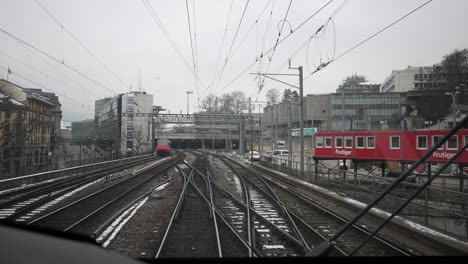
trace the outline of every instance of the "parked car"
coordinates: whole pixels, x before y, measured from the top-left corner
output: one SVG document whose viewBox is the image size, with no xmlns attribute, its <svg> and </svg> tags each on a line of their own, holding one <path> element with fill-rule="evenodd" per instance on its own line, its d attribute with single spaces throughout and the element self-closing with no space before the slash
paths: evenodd
<svg viewBox="0 0 468 264">
<path fill-rule="evenodd" d="M 247 155 L 244 157 L 250 161 L 259 161 L 260 159 L 260 154 L 256 151 L 252 151 L 245 154 Z"/>
</svg>

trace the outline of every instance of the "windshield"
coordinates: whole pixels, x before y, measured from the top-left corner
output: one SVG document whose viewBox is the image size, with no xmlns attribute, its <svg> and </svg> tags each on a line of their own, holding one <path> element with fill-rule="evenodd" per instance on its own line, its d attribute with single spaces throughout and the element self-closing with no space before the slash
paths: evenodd
<svg viewBox="0 0 468 264">
<path fill-rule="evenodd" d="M 96 1 L 27 0 L 2 2 L 0 21 L 0 220 L 24 227 L 38 227 L 86 236 L 109 252 L 136 258 L 229 258 L 335 256 L 379 256 L 468 255 L 468 152 L 465 147 L 468 142 L 468 67 L 467 2 L 462 0 L 442 1 L 420 0 L 407 1 L 337 0 L 311 1 L 274 0 Z"/>
</svg>

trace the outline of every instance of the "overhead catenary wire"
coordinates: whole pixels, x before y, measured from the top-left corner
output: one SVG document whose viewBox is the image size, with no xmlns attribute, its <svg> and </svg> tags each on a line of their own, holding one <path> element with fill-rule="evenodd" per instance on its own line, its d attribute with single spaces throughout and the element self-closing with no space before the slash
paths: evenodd
<svg viewBox="0 0 468 264">
<path fill-rule="evenodd" d="M 186 58 L 180 50 L 174 41 L 162 22 L 159 18 L 157 14 L 152 7 L 150 3 L 146 0 L 142 0 L 142 1 L 151 17 L 153 18 L 153 20 L 158 27 L 162 32 L 166 39 L 177 54 L 189 71 L 195 76 L 195 72 L 193 71 L 192 67 Z M 198 78 L 199 83 L 203 85 L 202 86 L 206 87 L 206 86 L 202 80 Z"/>
<path fill-rule="evenodd" d="M 431 2 L 433 0 L 429 0 L 419 6 L 408 13 L 407 13 L 401 17 L 375 33 L 360 42 L 347 50 L 339 55 L 334 59 L 327 62 L 321 64 L 315 71 L 311 73 L 303 79 L 305 80 L 314 74 L 321 70 L 327 66 L 331 63 L 336 61 L 352 51 L 365 43 L 383 32 L 396 24 L 404 19 L 422 8 Z"/>
<path fill-rule="evenodd" d="M 14 40 L 20 45 L 31 54 L 36 57 L 41 61 L 46 64 L 53 69 L 64 76 L 65 78 L 69 80 L 79 89 L 90 94 L 95 95 L 92 91 L 81 86 L 81 84 L 76 81 L 69 76 L 63 71 L 51 63 L 51 62 L 39 55 L 37 51 L 33 49 L 21 42 L 17 40 Z"/>
<path fill-rule="evenodd" d="M 70 35 L 83 49 L 87 52 L 106 69 L 114 78 L 118 80 L 123 87 L 125 86 L 124 82 L 112 71 L 110 70 L 108 66 L 102 62 L 102 60 L 97 57 L 91 50 L 70 31 L 49 11 L 39 0 L 35 0 L 36 3 L 54 20 L 61 28 L 62 36 L 61 34 L 62 42 L 62 53 L 64 53 L 63 40 L 63 31 L 64 31 Z M 64 60 L 61 61 L 64 62 Z"/>
<path fill-rule="evenodd" d="M 186 5 L 186 8 L 188 25 L 190 40 L 190 44 L 191 48 L 193 65 L 195 76 L 195 84 L 197 92 L 197 94 L 199 94 L 198 87 L 198 73 L 197 69 L 196 58 L 194 50 L 194 46 L 193 44 L 191 26 L 189 10 L 188 4 L 188 0 L 185 1 Z"/>
<path fill-rule="evenodd" d="M 23 62 L 1 51 L 0 50 L 0 54 L 18 63 L 34 71 L 43 75 L 47 78 L 49 78 L 55 81 L 60 83 L 65 86 L 67 86 L 67 84 L 61 80 L 58 79 L 53 77 L 50 75 L 34 67 L 29 64 Z M 83 91 L 84 93 L 87 91 Z"/>
<path fill-rule="evenodd" d="M 13 70 L 12 72 L 10 68 L 9 74 L 12 74 L 17 76 L 39 87 L 43 89 L 54 93 L 70 100 L 76 103 L 75 106 L 80 106 L 84 108 L 85 108 L 84 105 L 74 99 L 71 98 L 67 96 L 57 92 L 38 83 L 24 76 L 17 73 Z M 6 71 L 9 69 L 0 65 L 0 68 Z"/>
<path fill-rule="evenodd" d="M 278 44 L 279 45 L 287 39 L 311 19 L 326 7 L 332 2 L 335 0 L 330 0 L 326 3 L 310 16 L 296 28 L 292 30 L 292 32 L 279 41 Z M 260 58 L 258 58 L 238 74 L 219 91 L 218 90 L 218 94 L 228 87 L 238 79 L 245 73 L 253 66 L 255 65 Z M 268 50 L 268 51 L 264 53 L 267 54 L 273 50 L 273 47 Z"/>
<path fill-rule="evenodd" d="M 114 94 L 118 94 L 115 91 L 103 85 L 92 78 L 83 73 L 76 69 L 61 61 L 49 54 L 32 45 L 25 41 L 17 37 L 1 28 L 0 27 L 0 31 L 12 38 L 22 43 L 39 52 L 54 61 L 65 66 L 67 68 L 71 70 L 90 81 L 101 87 L 106 89 Z"/>
<path fill-rule="evenodd" d="M 278 45 L 279 40 L 281 36 L 282 31 L 284 27 L 284 25 L 287 20 L 287 19 L 292 2 L 292 0 L 290 0 L 285 16 L 283 20 L 282 20 L 283 22 L 278 34 L 272 53 L 268 60 L 269 60 L 267 67 L 265 71 L 266 72 L 268 72 L 275 53 L 276 49 Z M 259 87 L 258 94 L 262 90 L 266 78 L 264 77 Z M 291 34 L 292 32 L 292 27 L 291 29 Z"/>
<path fill-rule="evenodd" d="M 221 80 L 226 66 L 229 60 L 230 55 L 234 44 L 240 28 L 244 17 L 250 0 L 247 0 L 246 4 L 243 11 L 241 18 L 237 27 L 236 32 L 233 39 L 224 63 L 215 89 L 214 92 L 215 94 L 219 86 L 219 84 Z"/>
</svg>

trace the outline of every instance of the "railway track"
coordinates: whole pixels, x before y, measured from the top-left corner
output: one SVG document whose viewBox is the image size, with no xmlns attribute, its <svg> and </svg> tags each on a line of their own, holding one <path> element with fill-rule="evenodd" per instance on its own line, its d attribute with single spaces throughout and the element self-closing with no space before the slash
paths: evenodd
<svg viewBox="0 0 468 264">
<path fill-rule="evenodd" d="M 233 229 L 244 238 L 251 248 L 249 256 L 253 254 L 260 256 L 299 256 L 305 253 L 306 249 L 303 244 L 292 235 L 284 219 L 280 216 L 282 212 L 261 195 L 258 190 L 254 190 L 244 182 L 243 177 L 238 177 L 242 187 L 243 198 L 239 198 L 239 192 L 232 193 L 215 181 L 208 171 L 207 172 L 210 184 L 212 186 L 213 202 L 214 206 L 223 214 Z"/>
<path fill-rule="evenodd" d="M 213 192 L 209 181 L 202 180 L 207 176 L 197 170 L 189 164 L 185 164 L 184 168 L 191 168 L 187 175 L 187 169 L 179 169 L 184 176 L 184 185 L 178 202 L 175 208 L 170 221 L 156 255 L 155 258 L 164 258 L 213 257 L 218 258 L 225 257 L 243 257 L 248 256 L 249 247 L 230 225 L 227 220 L 217 208 L 213 205 Z M 204 170 L 206 165 L 205 160 L 197 160 L 193 166 Z M 195 181 L 194 176 L 198 173 L 199 180 Z M 203 191 L 198 187 L 199 183 L 202 187 L 206 187 Z"/>
<path fill-rule="evenodd" d="M 256 183 L 258 187 L 265 190 L 270 190 L 277 197 L 277 201 L 288 211 L 307 243 L 312 248 L 316 247 L 323 241 L 332 236 L 336 232 L 345 224 L 347 220 L 340 216 L 320 206 L 309 199 L 291 190 L 285 188 L 271 180 L 260 176 L 256 173 L 228 159 L 227 164 L 229 164 L 234 168 L 238 168 L 240 173 L 245 173 L 247 178 Z M 358 252 L 358 255 L 373 256 L 394 256 L 409 255 L 408 252 L 393 244 L 379 237 L 374 238 L 367 245 Z M 340 237 L 332 254 L 335 255 L 348 255 L 370 232 L 362 227 L 354 226 L 354 228 Z"/>
<path fill-rule="evenodd" d="M 0 219 L 4 219 L 10 221 L 18 221 L 22 219 L 20 222 L 24 221 L 29 218 L 27 213 L 32 211 L 32 209 L 37 208 L 73 190 L 85 187 L 102 178 L 130 167 L 142 164 L 155 159 L 153 158 L 147 158 L 142 160 L 134 161 L 124 164 L 120 164 L 112 169 L 106 168 L 97 170 L 80 175 L 71 176 L 52 182 L 42 184 L 32 185 L 32 186 L 4 193 L 0 195 Z"/>
<path fill-rule="evenodd" d="M 125 201 L 126 196 L 145 185 L 150 180 L 161 174 L 174 165 L 174 160 L 170 159 L 161 162 L 157 167 L 138 175 L 121 180 L 105 188 L 94 192 L 80 199 L 59 208 L 51 212 L 33 220 L 26 224 L 30 225 L 50 228 L 66 232 L 73 232 L 77 230 L 82 231 L 79 233 L 91 234 L 92 230 L 87 230 L 89 222 L 92 222 L 94 218 L 105 209 L 120 201 Z"/>
</svg>

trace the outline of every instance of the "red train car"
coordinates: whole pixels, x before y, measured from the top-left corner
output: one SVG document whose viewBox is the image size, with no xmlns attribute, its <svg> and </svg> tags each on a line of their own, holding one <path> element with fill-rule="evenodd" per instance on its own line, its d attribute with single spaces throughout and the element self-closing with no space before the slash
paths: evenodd
<svg viewBox="0 0 468 264">
<path fill-rule="evenodd" d="M 315 148 L 314 159 L 344 159 L 367 160 L 375 160 L 413 162 L 422 157 L 437 141 L 442 139 L 450 130 L 414 130 L 412 131 L 361 131 L 339 132 L 319 132 L 314 135 Z M 457 150 L 461 149 L 468 141 L 468 129 L 463 129 L 458 131 L 445 143 L 428 158 L 427 162 L 446 162 L 456 154 Z M 454 163 L 464 164 L 468 164 L 468 151 L 466 151 L 456 159 Z"/>
<path fill-rule="evenodd" d="M 170 142 L 168 139 L 164 138 L 160 138 L 157 142 L 156 151 L 157 155 L 162 156 L 167 156 L 170 154 L 171 150 Z"/>
</svg>

